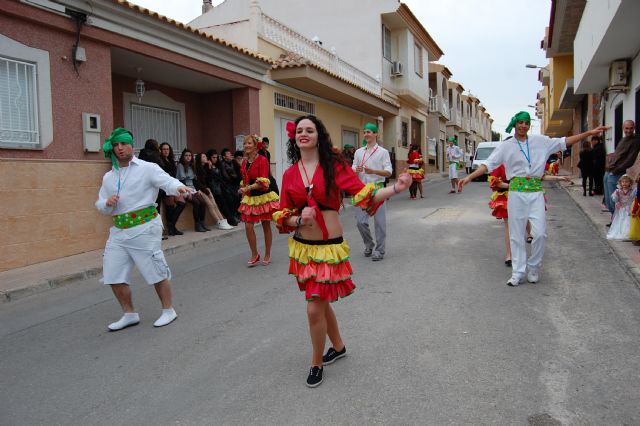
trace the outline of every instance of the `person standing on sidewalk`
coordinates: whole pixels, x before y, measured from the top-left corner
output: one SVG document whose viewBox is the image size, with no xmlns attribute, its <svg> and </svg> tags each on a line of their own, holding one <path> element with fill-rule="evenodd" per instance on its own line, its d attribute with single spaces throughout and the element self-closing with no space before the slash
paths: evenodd
<svg viewBox="0 0 640 426">
<path fill-rule="evenodd" d="M 613 217 L 615 210 L 615 203 L 612 199 L 612 194 L 617 188 L 619 178 L 626 173 L 627 169 L 631 167 L 635 162 L 640 151 L 640 136 L 635 134 L 635 123 L 631 120 L 626 120 L 623 124 L 623 132 L 624 136 L 619 142 L 606 169 L 604 176 L 604 190 L 605 204 Z"/>
<path fill-rule="evenodd" d="M 564 138 L 552 138 L 542 135 L 528 135 L 531 119 L 529 112 L 521 111 L 514 116 L 506 130 L 508 134 L 515 127 L 515 137 L 498 145 L 484 164 L 471 174 L 460 181 L 458 185 L 458 191 L 474 179 L 496 169 L 500 164 L 504 164 L 506 177 L 509 181 L 509 195 L 507 205 L 509 221 L 509 236 L 512 255 L 512 274 L 507 282 L 507 286 L 516 286 L 520 284 L 528 267 L 527 280 L 531 283 L 538 282 L 546 238 L 546 216 L 544 195 L 541 183 L 545 170 L 546 160 L 554 152 L 567 150 L 566 148 L 587 137 L 600 134 L 609 128 L 604 126 L 576 135 Z M 531 223 L 533 238 L 530 258 L 527 261 L 526 242 L 526 226 L 528 219 Z"/>
<path fill-rule="evenodd" d="M 177 195 L 189 192 L 188 188 L 176 179 L 171 177 L 156 164 L 139 160 L 134 156 L 133 149 L 134 140 L 131 132 L 123 128 L 116 128 L 105 142 L 103 148 L 105 157 L 111 159 L 113 168 L 104 175 L 98 199 L 94 205 L 101 213 L 112 216 L 113 222 L 104 252 L 103 261 L 103 283 L 110 286 L 124 313 L 120 320 L 108 325 L 108 330 L 115 331 L 138 324 L 140 320 L 134 309 L 129 285 L 134 266 L 138 268 L 139 272 L 148 284 L 154 286 L 162 304 L 162 314 L 154 324 L 155 327 L 166 326 L 178 317 L 173 307 L 170 283 L 171 273 L 161 248 L 161 241 L 163 226 L 155 204 L 159 189 L 170 195 Z"/>
<path fill-rule="evenodd" d="M 448 146 L 446 152 L 447 159 L 449 162 L 449 178 L 451 182 L 451 190 L 448 192 L 451 194 L 456 192 L 456 188 L 458 184 L 458 169 L 460 166 L 460 162 L 463 157 L 464 153 L 458 146 L 458 140 L 453 136 L 448 139 Z"/>
<path fill-rule="evenodd" d="M 370 122 L 364 125 L 364 139 L 366 145 L 356 150 L 352 167 L 364 184 L 373 183 L 376 188 L 384 188 L 385 179 L 391 176 L 393 169 L 388 151 L 377 143 L 378 127 Z M 369 224 L 369 216 L 365 210 L 357 209 L 355 214 L 358 229 L 365 245 L 364 257 L 372 257 L 373 262 L 383 260 L 385 253 L 386 231 L 386 205 L 382 204 L 374 215 L 375 241 L 372 237 Z"/>
<path fill-rule="evenodd" d="M 591 143 L 588 141 L 584 141 L 582 144 L 582 149 L 580 152 L 580 158 L 578 166 L 581 172 L 583 192 L 583 196 L 587 196 L 587 182 L 588 184 L 588 192 L 589 196 L 593 196 L 594 184 L 594 163 L 593 152 L 591 148 Z"/>
<path fill-rule="evenodd" d="M 593 136 L 591 139 L 592 149 L 594 182 L 594 195 L 604 195 L 603 183 L 603 179 L 605 171 L 606 157 L 606 150 L 604 145 L 602 142 L 601 137 L 597 136 Z"/>
</svg>

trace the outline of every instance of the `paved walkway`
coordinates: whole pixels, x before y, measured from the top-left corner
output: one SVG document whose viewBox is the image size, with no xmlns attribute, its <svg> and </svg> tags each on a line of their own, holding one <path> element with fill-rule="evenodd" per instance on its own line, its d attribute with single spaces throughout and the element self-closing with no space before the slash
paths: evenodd
<svg viewBox="0 0 640 426">
<path fill-rule="evenodd" d="M 18 299 L 79 280 L 100 275 L 102 271 L 102 249 L 76 255 L 67 257 L 56 260 L 0 272 L 0 303 Z M 594 223 L 594 236 L 605 239 L 607 230 L 605 226 L 609 221 L 609 213 L 601 211 L 601 196 L 583 197 L 579 179 L 574 179 L 575 185 L 562 184 L 586 215 Z M 186 230 L 183 236 L 171 237 L 163 242 L 163 249 L 167 255 L 190 249 L 219 240 L 238 232 L 244 232 L 244 227 L 241 225 L 233 230 L 225 231 L 214 229 L 210 232 L 202 233 Z M 628 269 L 631 274 L 640 282 L 640 249 L 628 242 L 607 241 L 615 254 Z M 446 180 L 446 176 L 438 173 L 427 174 L 427 184 Z"/>
</svg>

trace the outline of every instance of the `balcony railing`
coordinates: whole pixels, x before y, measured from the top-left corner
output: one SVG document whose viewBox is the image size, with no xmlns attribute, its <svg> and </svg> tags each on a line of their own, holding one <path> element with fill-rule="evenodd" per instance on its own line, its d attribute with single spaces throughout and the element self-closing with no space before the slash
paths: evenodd
<svg viewBox="0 0 640 426">
<path fill-rule="evenodd" d="M 286 50 L 300 55 L 309 61 L 328 71 L 371 93 L 381 96 L 382 90 L 381 82 L 370 76 L 341 59 L 335 54 L 276 20 L 266 15 L 262 14 L 261 25 L 261 36 L 265 39 L 281 47 Z"/>
<path fill-rule="evenodd" d="M 452 125 L 456 125 L 454 126 L 460 127 L 462 126 L 461 119 L 461 110 L 459 109 L 454 108 L 450 108 L 450 113 L 449 120 L 447 124 Z"/>
<path fill-rule="evenodd" d="M 476 119 L 470 119 L 471 129 L 473 131 L 477 133 L 479 133 L 479 129 L 480 129 L 479 125 Z"/>
<path fill-rule="evenodd" d="M 470 132 L 470 121 L 469 117 L 464 117 L 462 120 L 462 129 L 467 132 Z"/>
<path fill-rule="evenodd" d="M 444 117 L 445 119 L 449 120 L 450 116 L 449 106 L 448 105 L 448 101 L 442 97 L 438 95 L 429 98 L 429 112 L 437 113 Z"/>
</svg>

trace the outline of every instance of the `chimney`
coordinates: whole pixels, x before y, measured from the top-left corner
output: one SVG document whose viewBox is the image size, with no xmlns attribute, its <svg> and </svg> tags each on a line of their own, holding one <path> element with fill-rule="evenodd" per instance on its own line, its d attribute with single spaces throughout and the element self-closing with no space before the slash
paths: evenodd
<svg viewBox="0 0 640 426">
<path fill-rule="evenodd" d="M 214 7 L 212 4 L 212 0 L 203 0 L 202 10 L 202 14 L 205 14 L 214 8 Z"/>
</svg>

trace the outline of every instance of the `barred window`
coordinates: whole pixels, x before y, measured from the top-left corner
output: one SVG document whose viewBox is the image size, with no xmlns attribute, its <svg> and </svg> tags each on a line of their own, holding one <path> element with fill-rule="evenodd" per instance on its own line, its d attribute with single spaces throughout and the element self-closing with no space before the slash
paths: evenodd
<svg viewBox="0 0 640 426">
<path fill-rule="evenodd" d="M 0 142 L 6 146 L 14 144 L 20 147 L 39 145 L 38 103 L 36 64 L 0 57 Z"/>
<path fill-rule="evenodd" d="M 175 154 L 179 153 L 185 148 L 185 144 L 182 139 L 180 130 L 181 116 L 180 111 L 164 108 L 160 108 L 146 105 L 131 103 L 131 130 L 134 136 L 136 153 L 143 149 L 146 139 L 155 139 L 161 142 L 168 142 L 173 148 Z"/>
<path fill-rule="evenodd" d="M 306 101 L 276 92 L 274 95 L 274 104 L 281 107 L 294 110 L 302 113 L 311 114 L 315 115 L 315 104 L 310 102 Z"/>
</svg>

